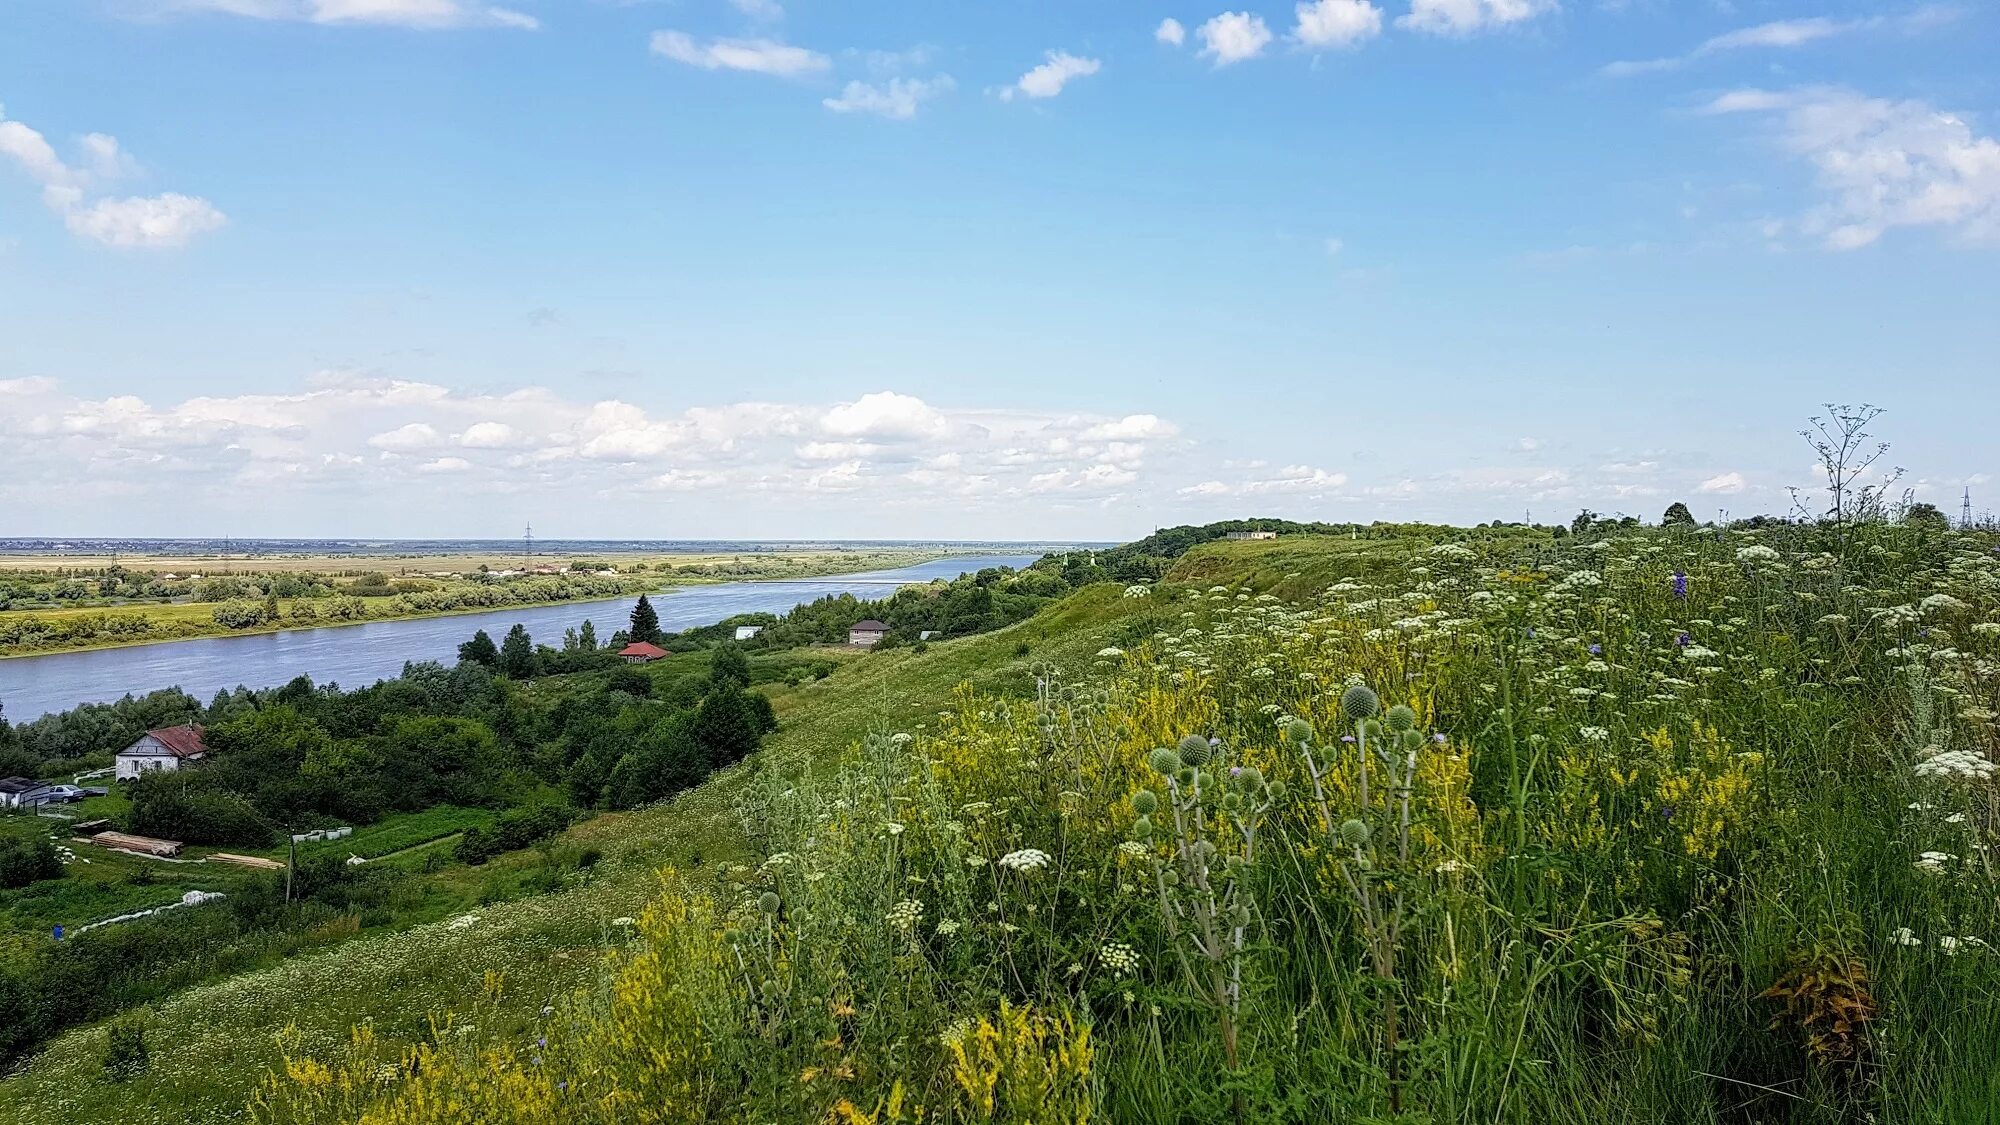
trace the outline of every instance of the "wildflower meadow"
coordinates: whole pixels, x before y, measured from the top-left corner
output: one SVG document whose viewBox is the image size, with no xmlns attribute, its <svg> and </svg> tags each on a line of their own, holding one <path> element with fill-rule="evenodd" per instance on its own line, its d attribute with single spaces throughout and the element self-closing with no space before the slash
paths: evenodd
<svg viewBox="0 0 2000 1125">
<path fill-rule="evenodd" d="M 961 688 L 946 708 L 868 736 L 838 763 L 775 753 L 737 794 L 733 813 L 759 860 L 667 871 L 592 985 L 549 1007 L 533 1032 L 503 1042 L 455 1031 L 446 1015 L 426 1043 L 392 1048 L 361 1030 L 346 1047 L 295 1048 L 252 1105 L 259 1122 L 1536 1122 L 1962 1122 L 1991 1120 L 2000 1099 L 1994 726 L 2000 703 L 2000 545 L 1991 534 L 1880 520 L 1843 527 L 1609 529 L 1601 537 L 1481 536 L 1432 529 L 1359 550 L 1336 538 L 1202 547 L 1155 583 L 1113 586 L 1082 659 L 1036 661 L 1015 692 Z M 1276 570 L 1321 550 L 1324 568 Z"/>
</svg>

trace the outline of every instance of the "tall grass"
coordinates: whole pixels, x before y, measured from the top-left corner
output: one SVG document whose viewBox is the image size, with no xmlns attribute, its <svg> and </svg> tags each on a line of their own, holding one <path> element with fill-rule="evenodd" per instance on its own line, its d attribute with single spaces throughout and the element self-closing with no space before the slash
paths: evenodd
<svg viewBox="0 0 2000 1125">
<path fill-rule="evenodd" d="M 264 1121 L 983 1121 L 1920 1123 L 1991 1119 L 1996 1005 L 1993 720 L 2000 703 L 2000 563 L 1985 538 L 1872 524 L 1825 543 L 1812 531 L 1647 533 L 1560 547 L 1529 541 L 1397 544 L 1329 566 L 1311 594 L 1261 546 L 1199 550 L 1167 585 L 1130 594 L 1125 632 L 1092 655 L 1025 666 L 922 717 L 876 699 L 877 712 L 903 715 L 830 774 L 804 758 L 771 760 L 732 810 L 763 860 L 670 873 L 595 987 L 552 1007 L 533 1033 L 497 1043 L 445 1028 L 419 1049 L 296 1050 L 255 1106 Z"/>
</svg>

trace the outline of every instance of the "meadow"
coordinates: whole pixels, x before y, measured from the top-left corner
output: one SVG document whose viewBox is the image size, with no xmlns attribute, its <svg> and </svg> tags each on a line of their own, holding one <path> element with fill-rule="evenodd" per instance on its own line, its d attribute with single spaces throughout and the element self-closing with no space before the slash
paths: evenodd
<svg viewBox="0 0 2000 1125">
<path fill-rule="evenodd" d="M 22 1116 L 145 1121 L 762 1121 L 1957 1122 L 1990 1120 L 2000 1097 L 1995 1069 L 1994 719 L 2000 698 L 2000 540 L 1920 523 L 1606 530 L 1580 535 L 1434 528 L 1195 546 L 1151 583 L 1096 583 L 1007 630 L 845 661 L 826 679 L 766 685 L 783 725 L 759 755 L 666 805 L 595 817 L 563 840 L 604 849 L 605 861 L 561 893 L 464 912 L 173 996 L 148 1010 L 153 1068 L 123 1082 L 103 1077 L 104 1028 L 67 1033 L 0 1087 Z"/>
<path fill-rule="evenodd" d="M 1995 1105 L 1991 746 L 2000 633 L 2000 564 L 1991 537 L 1885 524 L 1858 529 L 1676 529 L 1585 538 L 1398 542 L 1388 568 L 1339 540 L 1197 548 L 1158 586 L 1130 586 L 1084 660 L 1035 660 L 1026 690 L 968 688 L 922 718 L 887 718 L 836 771 L 775 754 L 734 802 L 753 855 L 741 863 L 670 872 L 599 980 L 512 1041 L 448 1033 L 411 1049 L 363 1038 L 332 1054 L 296 1050 L 256 1103 L 258 1120 L 1225 1121 L 1985 1121 Z M 1325 584 L 1306 596 L 1271 592 L 1307 580 L 1296 562 L 1319 547 Z"/>
</svg>

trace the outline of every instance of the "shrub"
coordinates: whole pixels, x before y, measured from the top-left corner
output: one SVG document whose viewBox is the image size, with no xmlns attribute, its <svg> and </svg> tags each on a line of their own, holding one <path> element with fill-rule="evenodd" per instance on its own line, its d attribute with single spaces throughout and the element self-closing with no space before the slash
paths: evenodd
<svg viewBox="0 0 2000 1125">
<path fill-rule="evenodd" d="M 481 864 L 498 855 L 523 848 L 566 829 L 575 819 L 575 811 L 564 805 L 538 804 L 509 810 L 501 815 L 490 827 L 469 827 L 461 837 L 457 850 L 457 859 L 470 864 Z"/>
<path fill-rule="evenodd" d="M 106 1076 L 114 1081 L 125 1081 L 144 1073 L 148 1066 L 149 1054 L 145 1039 L 145 1028 L 142 1021 L 134 1019 L 115 1022 L 109 1027 L 106 1044 L 101 1057 L 102 1066 Z"/>
<path fill-rule="evenodd" d="M 47 838 L 38 837 L 30 839 L 0 839 L 0 888 L 18 888 L 39 880 L 61 877 L 64 867 L 54 847 Z"/>
</svg>

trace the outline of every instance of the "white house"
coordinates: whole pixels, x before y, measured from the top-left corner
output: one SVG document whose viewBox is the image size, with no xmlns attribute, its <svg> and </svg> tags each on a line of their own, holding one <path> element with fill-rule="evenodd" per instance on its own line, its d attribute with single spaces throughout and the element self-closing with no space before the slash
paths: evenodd
<svg viewBox="0 0 2000 1125">
<path fill-rule="evenodd" d="M 881 642 L 890 630 L 890 626 L 877 620 L 867 619 L 851 625 L 848 644 L 859 647 L 871 647 Z"/>
<path fill-rule="evenodd" d="M 1277 531 L 1263 530 L 1251 530 L 1247 531 L 1230 531 L 1225 533 L 1225 538 L 1232 540 L 1257 540 L 1276 539 L 1278 535 Z"/>
<path fill-rule="evenodd" d="M 735 641 L 742 641 L 754 638 L 762 632 L 764 627 L 760 625 L 744 625 L 735 627 L 734 636 Z"/>
<path fill-rule="evenodd" d="M 180 726 L 150 730 L 125 750 L 116 755 L 115 776 L 121 780 L 135 778 L 145 773 L 176 770 L 188 763 L 202 761 L 208 753 L 201 728 L 193 723 Z"/>
</svg>

